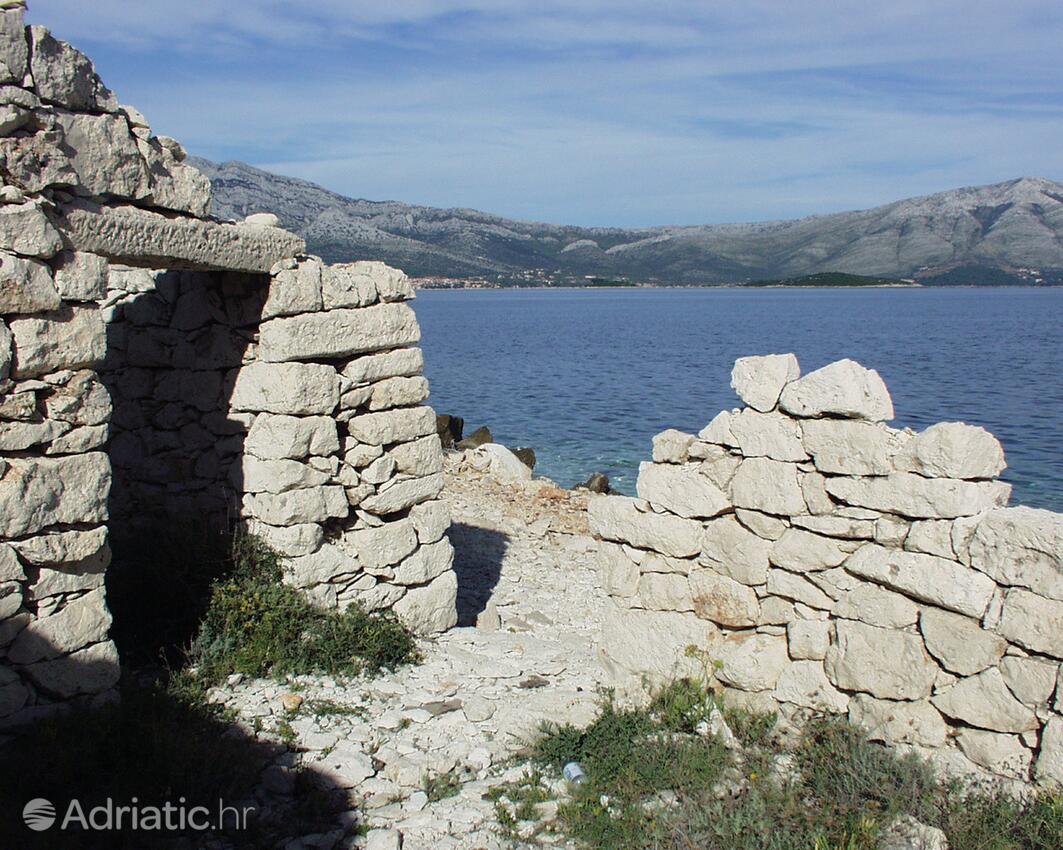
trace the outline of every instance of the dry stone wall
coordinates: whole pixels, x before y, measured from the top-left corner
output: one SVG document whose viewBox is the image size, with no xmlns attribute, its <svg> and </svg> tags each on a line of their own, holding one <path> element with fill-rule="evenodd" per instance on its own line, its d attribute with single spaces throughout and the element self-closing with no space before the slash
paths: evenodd
<svg viewBox="0 0 1063 850">
<path fill-rule="evenodd" d="M 1011 486 L 996 480 L 1005 466 L 1003 449 L 991 433 L 963 423 L 940 423 L 919 433 L 887 427 L 894 408 L 881 376 L 847 359 L 802 376 L 793 354 L 742 358 L 735 364 L 731 383 L 746 407 L 720 413 L 697 435 L 667 430 L 653 440 L 653 461 L 641 464 L 636 497 L 600 496 L 589 503 L 591 530 L 601 538 L 601 578 L 610 598 L 601 644 L 605 661 L 620 682 L 711 673 L 733 702 L 792 715 L 811 711 L 846 715 L 881 742 L 927 754 L 949 773 L 1063 784 L 1063 514 L 1007 505 Z"/>
<path fill-rule="evenodd" d="M 404 274 L 374 261 L 327 267 L 266 213 L 237 224 L 209 219 L 209 181 L 188 165 L 178 142 L 153 135 L 140 112 L 118 104 L 85 56 L 39 27 L 24 27 L 21 3 L 0 3 L 0 683 L 0 727 L 31 721 L 70 701 L 106 696 L 120 676 L 104 582 L 113 537 L 159 521 L 247 527 L 288 557 L 288 579 L 322 606 L 388 608 L 421 634 L 454 625 L 456 586 L 442 486 L 442 454 L 424 380 L 412 289 Z"/>
</svg>

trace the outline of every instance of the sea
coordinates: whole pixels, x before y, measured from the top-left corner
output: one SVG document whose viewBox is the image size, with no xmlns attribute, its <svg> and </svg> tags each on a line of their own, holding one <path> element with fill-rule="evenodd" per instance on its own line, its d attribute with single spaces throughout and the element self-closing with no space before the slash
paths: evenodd
<svg viewBox="0 0 1063 850">
<path fill-rule="evenodd" d="M 569 488 L 602 471 L 618 491 L 633 495 L 639 462 L 650 459 L 652 436 L 669 427 L 696 433 L 720 411 L 741 405 L 729 384 L 733 361 L 740 356 L 794 352 L 804 373 L 845 357 L 879 371 L 891 391 L 896 413 L 893 425 L 919 430 L 940 421 L 961 421 L 986 427 L 1003 442 L 1008 465 L 1003 478 L 1014 485 L 1012 503 L 1063 511 L 1063 288 L 912 288 L 789 288 L 767 289 L 707 288 L 420 290 L 414 305 L 422 330 L 422 343 L 435 411 L 463 417 L 466 434 L 485 424 L 501 444 L 534 448 L 538 460 L 535 472 Z"/>
</svg>

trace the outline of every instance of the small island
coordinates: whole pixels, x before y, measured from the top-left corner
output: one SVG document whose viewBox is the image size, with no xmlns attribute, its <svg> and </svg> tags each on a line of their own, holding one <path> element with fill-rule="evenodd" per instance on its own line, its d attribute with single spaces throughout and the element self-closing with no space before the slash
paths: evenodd
<svg viewBox="0 0 1063 850">
<path fill-rule="evenodd" d="M 873 277 L 837 272 L 824 272 L 790 278 L 753 281 L 741 285 L 747 287 L 905 287 L 919 286 L 914 280 Z"/>
</svg>

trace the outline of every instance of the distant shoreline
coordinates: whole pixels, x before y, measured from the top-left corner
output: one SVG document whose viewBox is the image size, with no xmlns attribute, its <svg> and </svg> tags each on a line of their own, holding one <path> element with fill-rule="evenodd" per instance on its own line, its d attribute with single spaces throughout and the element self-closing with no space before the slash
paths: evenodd
<svg viewBox="0 0 1063 850">
<path fill-rule="evenodd" d="M 770 289 L 775 290 L 781 289 L 802 291 L 890 289 L 905 290 L 933 290 L 937 291 L 978 289 L 985 290 L 1030 290 L 1063 289 L 1063 284 L 1017 284 L 997 285 L 953 284 L 945 285 L 905 284 L 843 285 L 828 286 L 775 284 L 753 286 L 742 284 L 652 284 L 629 286 L 607 286 L 599 285 L 577 286 L 573 285 L 557 286 L 546 286 L 511 285 L 494 287 L 472 286 L 423 287 L 415 285 L 416 292 L 453 292 L 486 291 L 495 292 L 512 290 L 531 291 L 606 291 L 685 290 L 743 290 L 750 291 Z"/>
</svg>

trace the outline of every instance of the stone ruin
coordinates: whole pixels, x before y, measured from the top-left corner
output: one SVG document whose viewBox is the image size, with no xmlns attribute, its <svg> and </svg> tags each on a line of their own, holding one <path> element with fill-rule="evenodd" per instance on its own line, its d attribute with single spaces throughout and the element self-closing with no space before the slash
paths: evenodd
<svg viewBox="0 0 1063 850">
<path fill-rule="evenodd" d="M 420 634 L 445 630 L 457 622 L 447 506 L 437 498 L 442 487 L 442 453 L 422 371 L 418 323 L 407 301 L 415 295 L 405 275 L 376 261 L 326 266 L 266 213 L 237 224 L 210 219 L 210 186 L 173 139 L 153 136 L 141 113 L 118 104 L 84 55 L 38 26 L 25 27 L 22 3 L 0 3 L 0 447 L 0 725 L 11 726 L 45 715 L 63 702 L 108 693 L 119 677 L 103 581 L 111 553 L 107 537 L 166 522 L 218 528 L 242 525 L 288 557 L 288 578 L 319 604 L 337 609 L 358 601 L 371 610 L 389 609 Z"/>
<path fill-rule="evenodd" d="M 1063 514 L 1007 505 L 1011 486 L 996 480 L 1006 465 L 1000 443 L 981 427 L 944 422 L 917 433 L 884 425 L 894 417 L 891 398 L 879 374 L 846 359 L 802 376 L 793 354 L 738 359 L 731 382 L 746 407 L 717 415 L 697 436 L 670 430 L 653 439 L 653 462 L 641 463 L 636 498 L 598 497 L 589 506 L 591 528 L 602 540 L 602 583 L 611 600 L 600 642 L 606 663 L 621 681 L 643 675 L 652 680 L 711 672 L 730 702 L 792 716 L 807 711 L 846 715 L 875 739 L 928 756 L 947 773 L 1063 784 Z"/>
</svg>

